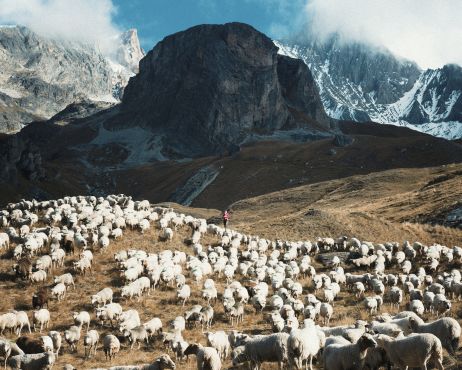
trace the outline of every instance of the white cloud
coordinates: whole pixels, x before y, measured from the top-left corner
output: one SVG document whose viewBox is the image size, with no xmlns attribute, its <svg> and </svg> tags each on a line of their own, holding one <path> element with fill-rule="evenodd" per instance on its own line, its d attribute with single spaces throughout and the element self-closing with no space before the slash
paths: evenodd
<svg viewBox="0 0 462 370">
<path fill-rule="evenodd" d="M 110 53 L 115 46 L 115 37 L 121 32 L 111 21 L 116 9 L 111 0 L 0 0 L 0 23 L 18 24 L 29 27 L 36 33 L 53 38 L 88 43 L 97 46 L 103 53 Z"/>
<path fill-rule="evenodd" d="M 462 49 L 460 45 L 462 38 L 462 0 L 309 0 L 305 6 L 309 27 L 322 37 L 334 32 L 338 32 L 346 39 L 365 42 L 387 47 L 394 53 L 415 61 L 422 67 L 439 67 L 447 63 L 456 63 L 462 65 Z"/>
</svg>

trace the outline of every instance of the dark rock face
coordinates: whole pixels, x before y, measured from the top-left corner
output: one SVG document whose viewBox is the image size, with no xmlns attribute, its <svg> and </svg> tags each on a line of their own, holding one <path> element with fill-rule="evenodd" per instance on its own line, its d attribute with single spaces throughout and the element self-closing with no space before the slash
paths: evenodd
<svg viewBox="0 0 462 370">
<path fill-rule="evenodd" d="M 270 134 L 275 131 L 298 127 L 328 130 L 331 123 L 324 112 L 311 73 L 303 62 L 278 55 L 277 48 L 270 39 L 250 26 L 238 23 L 231 23 L 223 25 L 201 25 L 167 37 L 141 60 L 139 74 L 131 79 L 125 91 L 119 118 L 106 126 L 114 129 L 137 125 L 164 136 L 163 143 L 166 150 L 186 156 L 194 156 L 220 153 L 241 142 L 251 133 Z"/>
<path fill-rule="evenodd" d="M 12 181 L 16 181 L 18 173 L 18 171 L 29 180 L 42 180 L 45 176 L 45 172 L 42 166 L 42 159 L 40 151 L 33 143 L 24 140 L 18 136 L 11 136 L 0 141 L 0 178 L 2 182 Z"/>
</svg>

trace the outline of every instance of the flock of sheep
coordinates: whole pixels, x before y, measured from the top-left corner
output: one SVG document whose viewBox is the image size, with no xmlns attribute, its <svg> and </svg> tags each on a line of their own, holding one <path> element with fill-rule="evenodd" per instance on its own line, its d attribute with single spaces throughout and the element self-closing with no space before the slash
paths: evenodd
<svg viewBox="0 0 462 370">
<path fill-rule="evenodd" d="M 153 206 L 147 201 L 134 201 L 126 195 L 110 195 L 106 197 L 80 196 L 48 201 L 21 201 L 0 210 L 0 249 L 5 257 L 9 258 L 17 283 L 37 285 L 30 312 L 14 310 L 16 302 L 11 302 L 11 310 L 0 315 L 0 356 L 11 369 L 50 369 L 63 352 L 75 352 L 79 343 L 83 343 L 85 358 L 95 356 L 98 347 L 102 346 L 109 369 L 180 369 L 194 354 L 198 370 L 220 370 L 229 360 L 235 368 L 260 369 L 263 363 L 277 363 L 281 370 L 316 366 L 329 370 L 400 368 L 443 368 L 443 349 L 451 356 L 457 356 L 461 328 L 451 309 L 453 302 L 462 296 L 461 272 L 462 248 L 436 244 L 428 246 L 418 243 L 372 243 L 352 238 L 320 238 L 316 242 L 269 240 L 223 228 L 199 218 L 177 213 L 171 209 Z M 54 328 L 48 305 L 65 300 L 68 292 L 78 288 L 77 275 L 91 274 L 97 256 L 109 250 L 114 239 L 122 238 L 127 228 L 143 233 L 154 227 L 166 248 L 156 252 L 137 248 L 113 252 L 113 263 L 119 271 L 123 286 L 96 287 L 92 295 L 80 297 L 93 309 L 72 313 L 74 324 L 61 331 Z M 176 300 L 184 313 L 164 323 L 154 315 L 143 322 L 137 310 L 124 308 L 127 302 L 155 299 L 158 289 L 176 291 Z M 165 352 L 147 365 L 110 366 L 125 345 L 134 351 L 144 343 L 164 348 Z M 352 325 L 331 326 L 331 321 L 347 296 L 353 298 L 367 313 L 367 320 L 358 320 Z M 242 328 L 244 316 L 250 314 L 264 321 L 269 333 L 252 334 L 252 327 Z M 188 342 L 186 334 L 201 328 L 207 343 Z M 180 231 L 188 234 L 187 247 L 175 245 L 173 235 Z M 195 292 L 199 292 L 201 304 L 188 305 Z M 212 330 L 219 320 L 230 330 Z M 397 314 L 387 314 L 387 307 L 399 309 Z M 32 330 L 41 332 L 40 337 L 30 335 Z M 54 272 L 64 267 L 67 271 L 60 275 Z M 75 367 L 67 363 L 63 369 L 71 370 Z M 218 307 L 225 313 L 217 318 Z M 215 242 L 205 245 L 206 238 Z M 53 284 L 47 287 L 51 275 Z M 423 316 L 432 318 L 425 322 Z"/>
</svg>

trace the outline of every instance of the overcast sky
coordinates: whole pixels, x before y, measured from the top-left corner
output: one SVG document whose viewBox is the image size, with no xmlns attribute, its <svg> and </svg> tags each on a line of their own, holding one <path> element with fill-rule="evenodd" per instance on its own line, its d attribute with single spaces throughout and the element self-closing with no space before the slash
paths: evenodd
<svg viewBox="0 0 462 370">
<path fill-rule="evenodd" d="M 273 38 L 285 38 L 305 27 L 304 32 L 314 32 L 323 37 L 333 32 L 340 32 L 346 39 L 364 42 L 386 47 L 396 54 L 413 60 L 423 67 L 438 67 L 447 63 L 457 63 L 462 65 L 462 0 L 0 0 L 0 22 L 6 24 L 16 23 L 28 26 L 41 34 L 97 44 L 104 51 L 111 51 L 113 36 L 127 28 L 137 28 L 142 45 L 148 51 L 160 40 L 170 34 L 201 23 L 219 23 L 238 21 L 250 24 Z"/>
</svg>

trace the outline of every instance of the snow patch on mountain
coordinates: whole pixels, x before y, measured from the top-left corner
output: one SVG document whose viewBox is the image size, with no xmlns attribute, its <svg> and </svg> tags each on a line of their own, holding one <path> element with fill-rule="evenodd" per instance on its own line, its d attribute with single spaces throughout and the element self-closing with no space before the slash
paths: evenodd
<svg viewBox="0 0 462 370">
<path fill-rule="evenodd" d="M 148 163 L 154 161 L 164 161 L 168 159 L 162 153 L 162 135 L 152 135 L 151 132 L 139 127 L 130 128 L 113 131 L 108 130 L 101 126 L 96 137 L 88 144 L 91 145 L 104 146 L 108 144 L 119 144 L 127 150 L 128 156 L 125 161 L 121 164 L 121 167 L 126 167 Z"/>
<path fill-rule="evenodd" d="M 389 103 L 378 102 L 378 92 L 373 89 L 366 92 L 358 82 L 353 82 L 349 76 L 364 73 L 360 52 L 352 47 L 346 51 L 351 53 L 343 56 L 339 55 L 346 50 L 334 45 L 326 50 L 315 42 L 307 45 L 290 44 L 284 44 L 278 41 L 273 41 L 279 49 L 279 53 L 294 58 L 302 59 L 309 67 L 317 84 L 322 102 L 328 115 L 336 119 L 351 120 L 360 122 L 371 121 L 408 127 L 415 130 L 448 139 L 462 138 L 462 122 L 451 118 L 461 116 L 462 97 L 461 68 L 457 66 L 447 66 L 434 70 L 423 70 L 412 85 L 407 77 L 392 70 L 385 82 L 392 88 L 397 99 L 393 102 Z M 341 71 L 333 70 L 331 60 L 342 58 L 346 59 Z M 410 62 L 397 60 L 392 61 L 401 64 L 406 68 Z M 383 58 L 391 58 L 388 54 Z M 408 86 L 407 92 L 403 87 Z"/>
</svg>

